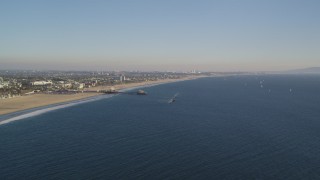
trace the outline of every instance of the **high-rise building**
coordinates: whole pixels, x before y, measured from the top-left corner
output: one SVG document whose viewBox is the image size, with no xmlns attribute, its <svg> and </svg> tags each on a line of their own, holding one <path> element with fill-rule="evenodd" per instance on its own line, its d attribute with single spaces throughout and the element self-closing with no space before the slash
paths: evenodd
<svg viewBox="0 0 320 180">
<path fill-rule="evenodd" d="M 126 79 L 124 75 L 121 75 L 119 80 L 121 81 L 119 82 L 124 82 Z"/>
</svg>

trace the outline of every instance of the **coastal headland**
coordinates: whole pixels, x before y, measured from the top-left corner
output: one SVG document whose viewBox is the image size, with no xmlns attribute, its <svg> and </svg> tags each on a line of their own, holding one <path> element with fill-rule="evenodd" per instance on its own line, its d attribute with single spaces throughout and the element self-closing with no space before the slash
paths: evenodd
<svg viewBox="0 0 320 180">
<path fill-rule="evenodd" d="M 103 95 L 103 93 L 95 92 L 97 93 L 87 93 L 65 94 L 34 94 L 15 98 L 5 99 L 0 100 L 0 115 L 2 115 L 30 109 L 44 106 L 73 101 L 88 98 L 94 96 Z M 140 87 L 159 84 L 174 82 L 199 78 L 204 76 L 189 76 L 184 78 L 176 79 L 167 79 L 154 81 L 150 81 L 134 83 L 129 83 L 119 84 L 112 86 L 99 86 L 87 88 L 85 90 L 93 91 L 104 90 L 108 90 L 112 87 L 119 91 L 131 88 Z"/>
</svg>

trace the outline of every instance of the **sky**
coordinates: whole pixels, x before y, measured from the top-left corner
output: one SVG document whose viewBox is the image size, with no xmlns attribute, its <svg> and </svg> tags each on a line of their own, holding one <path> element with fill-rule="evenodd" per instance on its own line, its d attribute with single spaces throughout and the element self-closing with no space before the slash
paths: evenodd
<svg viewBox="0 0 320 180">
<path fill-rule="evenodd" d="M 205 71 L 268 71 L 294 69 L 316 66 L 320 66 L 320 0 L 314 0 L 75 0 L 0 0 L 0 69 L 34 69 L 69 70 L 101 70 L 186 71 L 194 69 Z"/>
</svg>

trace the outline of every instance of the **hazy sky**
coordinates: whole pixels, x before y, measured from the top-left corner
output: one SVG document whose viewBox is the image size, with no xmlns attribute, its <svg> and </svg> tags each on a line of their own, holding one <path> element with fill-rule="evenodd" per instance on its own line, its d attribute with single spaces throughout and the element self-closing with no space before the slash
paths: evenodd
<svg viewBox="0 0 320 180">
<path fill-rule="evenodd" d="M 150 0 L 37 0 L 0 0 L 0 69 L 8 68 L 23 69 L 51 69 L 126 70 L 189 70 L 193 69 L 219 71 L 278 70 L 314 66 L 320 66 L 320 0 L 314 0 Z"/>
</svg>

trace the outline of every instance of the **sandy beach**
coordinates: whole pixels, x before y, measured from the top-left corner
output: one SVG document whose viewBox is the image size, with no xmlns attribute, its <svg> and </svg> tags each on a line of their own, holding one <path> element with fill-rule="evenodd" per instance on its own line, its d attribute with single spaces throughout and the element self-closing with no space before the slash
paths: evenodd
<svg viewBox="0 0 320 180">
<path fill-rule="evenodd" d="M 24 110 L 30 109 L 43 106 L 72 101 L 86 98 L 99 95 L 103 95 L 100 93 L 80 93 L 76 94 L 37 94 L 7 99 L 0 100 L 0 115 L 2 115 Z M 187 78 L 175 79 L 170 79 L 154 81 L 151 81 L 135 83 L 121 84 L 113 86 L 98 86 L 84 89 L 87 90 L 107 90 L 113 87 L 117 90 L 121 90 L 129 88 L 151 85 L 165 83 L 174 82 L 178 81 L 194 79 L 200 77 L 185 77 Z"/>
<path fill-rule="evenodd" d="M 189 80 L 197 78 L 201 77 L 200 76 L 194 77 L 191 76 L 189 77 L 178 79 L 169 79 L 154 81 L 150 81 L 135 83 L 129 83 L 119 84 L 112 86 L 98 86 L 89 88 L 85 88 L 84 90 L 88 90 L 92 91 L 99 90 L 110 90 L 112 87 L 116 89 L 114 90 L 120 90 L 124 89 L 137 87 L 144 86 L 152 85 L 157 84 L 167 83 L 181 81 L 185 80 Z"/>
<path fill-rule="evenodd" d="M 54 104 L 71 101 L 87 98 L 93 96 L 99 95 L 99 93 L 80 93 L 78 94 L 59 95 L 55 94 L 38 94 L 26 96 L 16 97 L 17 98 L 6 99 L 0 100 L 0 115 L 11 113 L 23 110 L 39 107 Z"/>
</svg>

